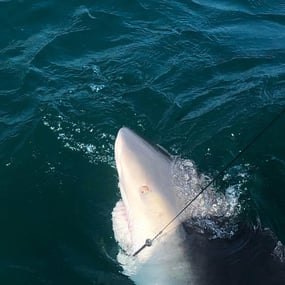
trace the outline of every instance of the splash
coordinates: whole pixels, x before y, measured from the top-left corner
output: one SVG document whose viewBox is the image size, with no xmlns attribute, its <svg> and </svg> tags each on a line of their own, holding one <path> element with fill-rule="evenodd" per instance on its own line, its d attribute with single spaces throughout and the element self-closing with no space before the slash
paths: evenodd
<svg viewBox="0 0 285 285">
<path fill-rule="evenodd" d="M 277 258 L 283 263 L 285 263 L 285 247 L 282 243 L 281 241 L 278 241 L 275 248 L 274 247 L 273 255 Z"/>
<path fill-rule="evenodd" d="M 115 137 L 111 134 L 104 132 L 100 129 L 96 128 L 94 125 L 83 122 L 74 122 L 67 118 L 61 115 L 55 116 L 51 114 L 48 114 L 43 117 L 42 121 L 44 125 L 50 129 L 57 137 L 64 147 L 72 151 L 82 153 L 84 157 L 86 157 L 90 163 L 95 164 L 102 163 L 100 162 L 106 163 L 114 167 L 113 150 L 113 144 Z"/>
<path fill-rule="evenodd" d="M 180 216 L 180 220 L 197 231 L 204 234 L 207 233 L 210 239 L 221 238 L 230 238 L 237 232 L 238 228 L 237 220 L 241 210 L 241 204 L 239 203 L 239 199 L 241 192 L 241 187 L 246 181 L 247 176 L 246 172 L 242 172 L 242 168 L 238 168 L 240 172 L 240 177 L 243 178 L 236 181 L 232 181 L 231 173 L 227 173 L 222 179 L 227 182 L 228 185 L 224 192 L 218 191 L 212 186 L 208 187 Z M 204 174 L 199 174 L 194 164 L 191 160 L 187 160 L 178 158 L 174 162 L 172 167 L 173 177 L 173 182 L 177 199 L 177 207 L 181 209 L 190 201 L 210 182 L 211 178 Z"/>
</svg>

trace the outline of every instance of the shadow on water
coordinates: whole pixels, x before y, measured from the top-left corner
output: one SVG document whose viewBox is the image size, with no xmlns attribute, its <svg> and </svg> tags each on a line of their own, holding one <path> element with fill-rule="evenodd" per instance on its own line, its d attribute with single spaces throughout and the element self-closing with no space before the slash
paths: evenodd
<svg viewBox="0 0 285 285">
<path fill-rule="evenodd" d="M 285 279 L 285 264 L 280 261 L 280 257 L 274 252 L 277 250 L 276 241 L 270 230 L 264 230 L 260 228 L 255 228 L 250 225 L 240 225 L 240 229 L 232 239 L 222 239 L 210 240 L 204 235 L 199 234 L 185 223 L 185 227 L 189 234 L 189 243 L 190 247 L 189 251 L 189 255 L 193 265 L 192 269 L 196 279 L 197 284 L 273 284 L 283 284 Z M 284 247 L 282 250 L 284 256 Z"/>
</svg>

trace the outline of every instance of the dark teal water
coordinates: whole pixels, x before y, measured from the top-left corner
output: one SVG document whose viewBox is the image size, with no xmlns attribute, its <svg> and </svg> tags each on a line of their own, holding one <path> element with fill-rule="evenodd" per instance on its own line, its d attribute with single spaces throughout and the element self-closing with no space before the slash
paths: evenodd
<svg viewBox="0 0 285 285">
<path fill-rule="evenodd" d="M 171 152 L 194 160 L 201 172 L 213 176 L 246 145 L 253 135 L 275 116 L 285 105 L 285 1 L 242 0 L 236 1 L 146 1 L 142 0 L 126 1 L 51 1 L 21 1 L 0 1 L 0 226 L 0 283 L 12 285 L 21 284 L 133 284 L 120 273 L 121 269 L 115 261 L 117 246 L 112 234 L 111 211 L 119 197 L 113 153 L 113 143 L 118 129 L 125 124 L 154 142 L 162 145 Z M 259 217 L 264 225 L 270 227 L 281 241 L 285 242 L 285 120 L 283 116 L 236 164 L 248 177 L 242 185 L 241 203 L 253 219 Z"/>
</svg>

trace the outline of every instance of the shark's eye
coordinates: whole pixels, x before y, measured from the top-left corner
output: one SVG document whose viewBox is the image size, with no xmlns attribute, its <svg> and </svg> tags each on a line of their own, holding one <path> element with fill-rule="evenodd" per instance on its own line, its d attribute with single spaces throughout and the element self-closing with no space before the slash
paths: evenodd
<svg viewBox="0 0 285 285">
<path fill-rule="evenodd" d="M 142 194 L 148 193 L 150 190 L 148 186 L 146 185 L 142 185 L 142 187 L 141 185 L 139 189 Z"/>
</svg>

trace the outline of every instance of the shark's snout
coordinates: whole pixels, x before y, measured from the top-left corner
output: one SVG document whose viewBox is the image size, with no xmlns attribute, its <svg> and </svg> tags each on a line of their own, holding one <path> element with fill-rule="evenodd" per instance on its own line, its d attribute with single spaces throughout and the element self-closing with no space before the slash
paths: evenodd
<svg viewBox="0 0 285 285">
<path fill-rule="evenodd" d="M 115 156 L 116 162 L 118 161 L 119 157 L 125 148 L 128 148 L 128 144 L 130 143 L 130 139 L 127 138 L 130 138 L 132 135 L 132 133 L 130 129 L 123 127 L 118 132 L 115 142 Z"/>
</svg>

